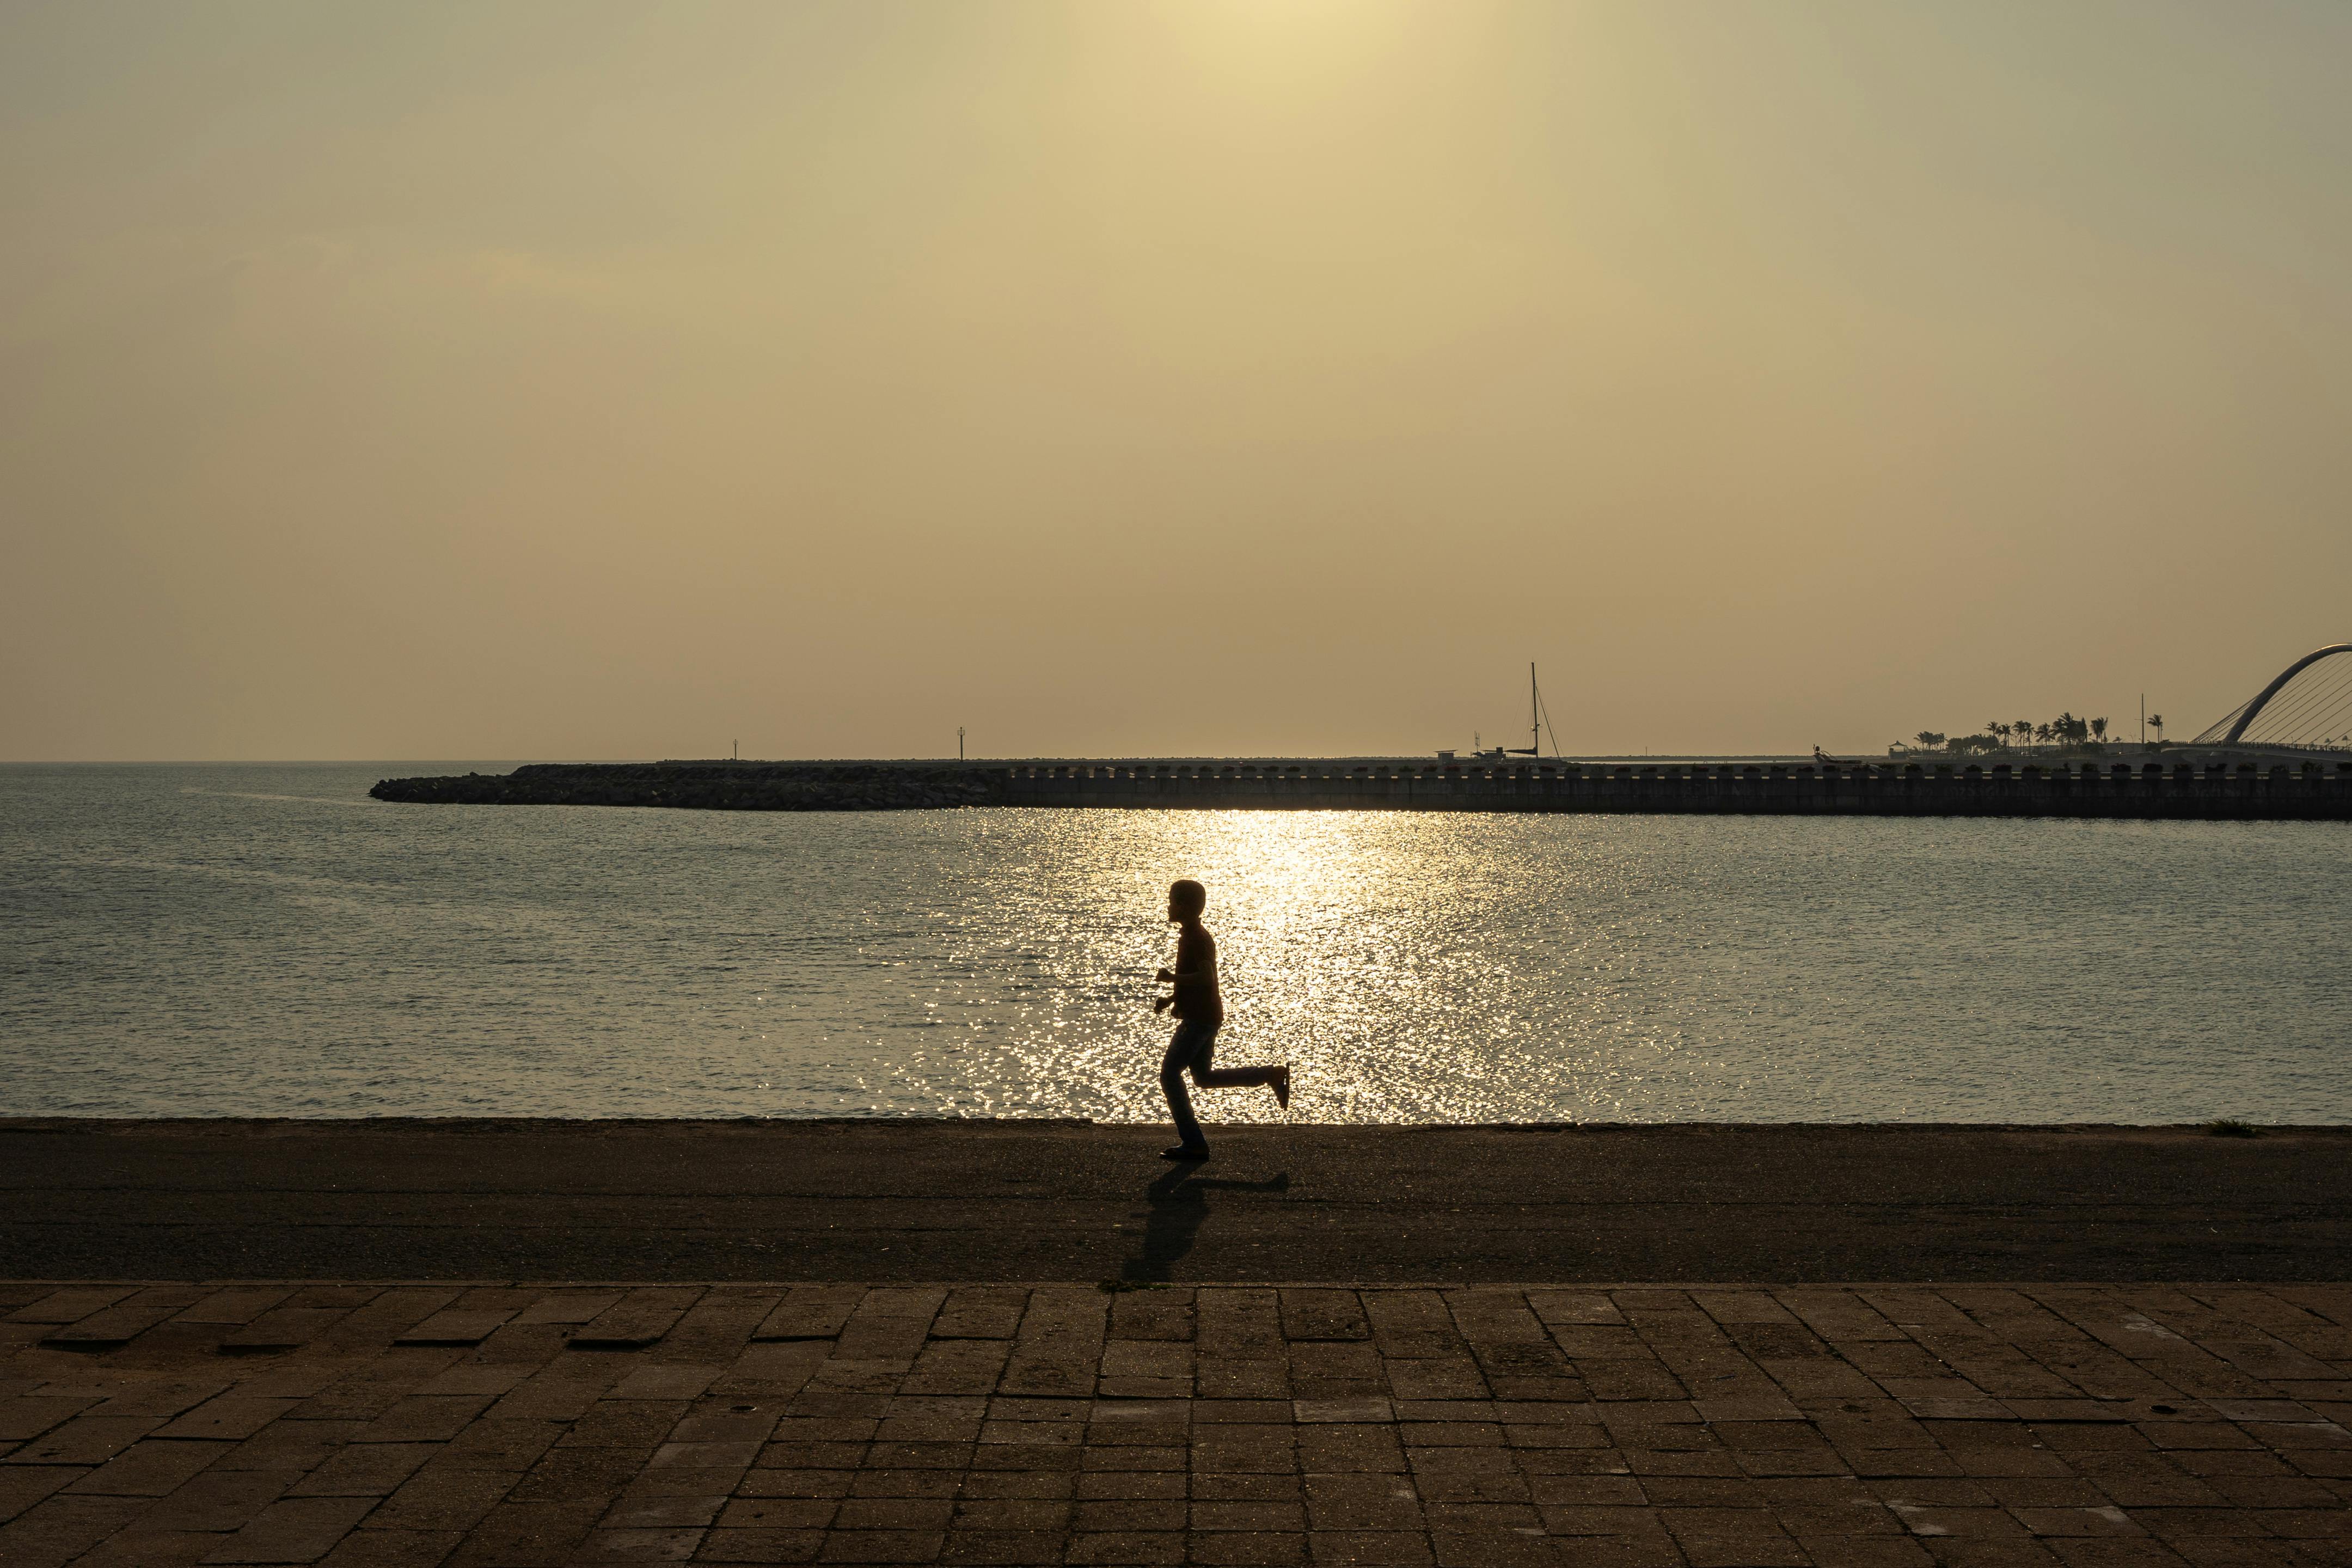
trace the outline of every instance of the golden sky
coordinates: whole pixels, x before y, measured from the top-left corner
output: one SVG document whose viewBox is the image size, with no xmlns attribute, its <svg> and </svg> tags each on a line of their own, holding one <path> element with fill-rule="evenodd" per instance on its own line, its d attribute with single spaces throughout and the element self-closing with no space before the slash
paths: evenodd
<svg viewBox="0 0 2352 1568">
<path fill-rule="evenodd" d="M 2188 734 L 2308 647 L 2352 632 L 2352 8 L 2339 4 L 1388 4 L 1376 0 L 1045 4 L 42 4 L 0 6 L 0 759 L 370 758 L 950 755 L 961 723 L 977 755 L 1413 752 L 1517 733 L 1530 658 L 1569 752 L 1875 750 L 1900 734 L 2071 710 L 2133 721 L 2139 692 Z"/>
</svg>

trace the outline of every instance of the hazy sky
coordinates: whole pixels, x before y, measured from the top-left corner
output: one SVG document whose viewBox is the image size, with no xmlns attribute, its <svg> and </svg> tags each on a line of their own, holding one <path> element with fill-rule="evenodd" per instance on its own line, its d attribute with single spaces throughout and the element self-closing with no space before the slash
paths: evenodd
<svg viewBox="0 0 2352 1568">
<path fill-rule="evenodd" d="M 0 758 L 443 758 L 952 754 L 958 723 L 980 754 L 1418 752 L 1517 732 L 1532 658 L 1569 751 L 1875 749 L 1899 734 L 2070 710 L 2132 721 L 2139 691 L 2188 734 L 2352 619 L 2352 5 L 2119 4 L 89 4 L 0 6 Z"/>
</svg>

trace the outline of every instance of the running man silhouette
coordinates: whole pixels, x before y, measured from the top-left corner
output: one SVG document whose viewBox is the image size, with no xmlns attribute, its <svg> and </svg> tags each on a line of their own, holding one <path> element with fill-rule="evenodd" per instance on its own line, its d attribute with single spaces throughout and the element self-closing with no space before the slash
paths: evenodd
<svg viewBox="0 0 2352 1568">
<path fill-rule="evenodd" d="M 1218 1071 L 1212 1068 L 1213 1044 L 1223 1020 L 1213 938 L 1202 922 L 1207 895 L 1201 882 L 1183 879 L 1173 883 L 1169 891 L 1167 919 L 1180 927 L 1175 968 L 1160 968 L 1155 979 L 1172 984 L 1173 994 L 1154 997 L 1155 1014 L 1172 1005 L 1179 1023 L 1163 1060 L 1160 1079 L 1181 1142 L 1162 1152 L 1165 1159 L 1189 1161 L 1206 1160 L 1210 1151 L 1193 1112 L 1183 1078 L 1188 1069 L 1198 1088 L 1270 1086 L 1280 1108 L 1287 1110 L 1292 1075 L 1286 1064 Z"/>
</svg>

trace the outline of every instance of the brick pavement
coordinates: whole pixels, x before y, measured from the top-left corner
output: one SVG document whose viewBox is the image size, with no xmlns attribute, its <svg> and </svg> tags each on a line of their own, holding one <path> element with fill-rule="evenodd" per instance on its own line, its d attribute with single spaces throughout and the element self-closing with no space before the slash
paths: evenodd
<svg viewBox="0 0 2352 1568">
<path fill-rule="evenodd" d="M 544 1564 L 623 1561 L 763 1563 L 1576 1564 L 1931 1568 L 1931 1564 L 2336 1563 L 2352 1560 L 2352 1286 L 1367 1288 L 995 1286 L 15 1285 L 0 1299 L 0 1563 Z"/>
</svg>

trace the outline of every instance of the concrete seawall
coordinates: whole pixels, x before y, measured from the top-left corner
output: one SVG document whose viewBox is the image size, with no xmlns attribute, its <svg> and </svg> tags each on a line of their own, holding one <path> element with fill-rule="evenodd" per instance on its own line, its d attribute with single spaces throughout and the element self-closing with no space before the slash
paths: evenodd
<svg viewBox="0 0 2352 1568">
<path fill-rule="evenodd" d="M 2273 1127 L 2248 1139 L 2183 1127 L 1719 1124 L 1450 1126 L 1224 1125 L 1205 1166 L 1162 1162 L 1166 1127 L 1034 1121 L 604 1121 L 458 1119 L 134 1121 L 0 1119 L 0 1279 L 434 1278 L 962 1280 L 1149 1279 L 1418 1281 L 2026 1279 L 2344 1279 L 2352 1256 L 2352 1128 Z"/>
<path fill-rule="evenodd" d="M 2050 765 L 1665 763 L 1629 764 L 1426 763 L 1417 760 L 1216 762 L 1062 760 L 983 764 L 926 763 L 671 763 L 630 764 L 531 764 L 510 774 L 383 780 L 372 792 L 379 800 L 419 804 L 650 805 L 732 810 L 877 810 L 997 805 L 1145 809 L 1308 809 L 1655 814 L 2041 816 L 2232 820 L 2352 820 L 2352 763 L 2054 763 Z"/>
</svg>

